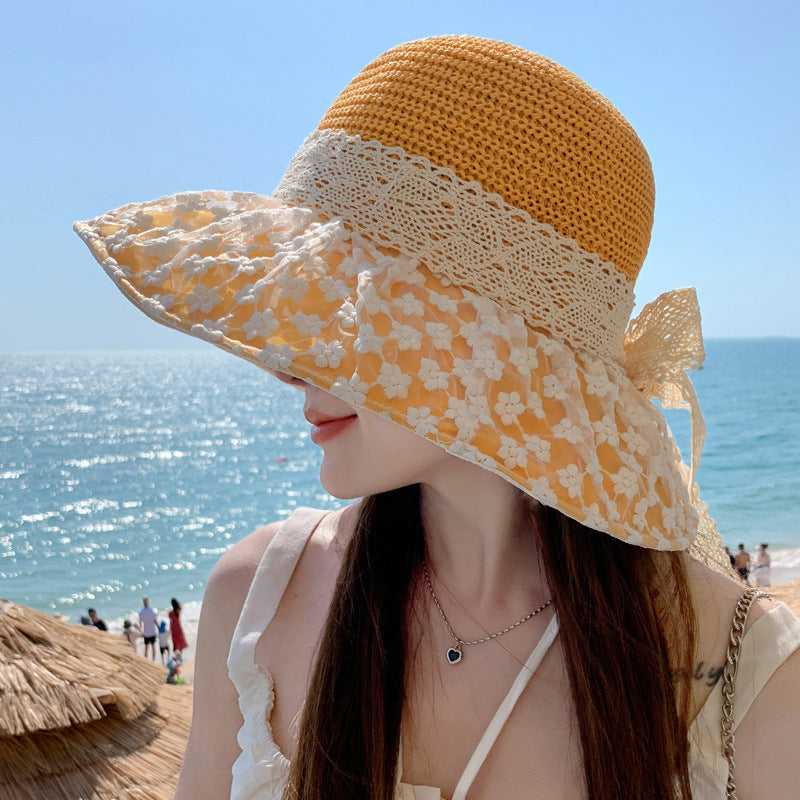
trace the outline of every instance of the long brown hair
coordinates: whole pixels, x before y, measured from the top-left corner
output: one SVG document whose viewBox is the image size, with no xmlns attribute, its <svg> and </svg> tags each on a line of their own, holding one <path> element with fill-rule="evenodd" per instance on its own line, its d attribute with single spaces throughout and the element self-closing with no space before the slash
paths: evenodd
<svg viewBox="0 0 800 800">
<path fill-rule="evenodd" d="M 694 618 L 682 557 L 638 548 L 590 530 L 557 511 L 531 503 L 531 514 L 541 540 L 542 558 L 559 617 L 561 643 L 565 654 L 582 748 L 587 795 L 594 800 L 690 800 L 687 752 L 689 685 L 672 679 L 677 670 L 690 667 L 695 637 Z M 415 571 L 421 565 L 424 543 L 417 485 L 366 498 L 347 550 L 322 639 L 300 727 L 298 746 L 284 797 L 288 800 L 391 800 L 395 786 L 405 682 L 406 622 Z"/>
</svg>

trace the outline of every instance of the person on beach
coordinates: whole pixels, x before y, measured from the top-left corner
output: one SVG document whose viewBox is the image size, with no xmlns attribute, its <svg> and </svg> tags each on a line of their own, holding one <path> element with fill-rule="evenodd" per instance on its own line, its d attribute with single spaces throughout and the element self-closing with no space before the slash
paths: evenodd
<svg viewBox="0 0 800 800">
<path fill-rule="evenodd" d="M 771 569 L 771 559 L 769 553 L 767 552 L 768 544 L 762 542 L 756 557 L 755 566 L 753 570 L 754 584 L 757 587 L 771 587 L 770 573 Z"/>
<path fill-rule="evenodd" d="M 740 543 L 738 546 L 734 559 L 733 565 L 736 572 L 744 583 L 748 583 L 748 579 L 750 571 L 750 555 L 745 549 L 744 544 Z"/>
<path fill-rule="evenodd" d="M 180 652 L 174 652 L 166 662 L 168 670 L 168 674 L 166 678 L 166 683 L 171 684 L 183 683 L 181 675 L 182 656 Z"/>
<path fill-rule="evenodd" d="M 88 608 L 88 614 L 89 618 L 92 625 L 100 630 L 104 631 L 108 631 L 108 628 L 106 622 L 100 618 L 94 608 Z"/>
<path fill-rule="evenodd" d="M 148 650 L 152 660 L 157 662 L 156 645 L 158 630 L 158 618 L 156 609 L 151 607 L 149 597 L 142 597 L 142 607 L 138 613 L 139 621 L 144 643 L 144 657 L 148 659 Z"/>
<path fill-rule="evenodd" d="M 466 36 L 442 36 L 399 45 L 366 67 L 340 95 L 299 150 L 271 198 L 240 192 L 189 192 L 119 209 L 75 228 L 124 294 L 151 317 L 245 358 L 301 390 L 312 441 L 322 449 L 321 483 L 330 494 L 357 501 L 334 513 L 302 508 L 239 541 L 221 558 L 208 580 L 198 630 L 192 726 L 176 798 L 257 797 L 272 800 L 527 800 L 531 797 L 606 800 L 705 800 L 794 798 L 800 776 L 800 623 L 789 610 L 737 582 L 694 480 L 704 434 L 687 370 L 704 360 L 696 299 L 689 288 L 664 294 L 630 322 L 634 284 L 649 245 L 654 196 L 650 159 L 629 124 L 607 100 L 561 66 L 513 45 Z M 691 464 L 684 464 L 653 396 L 666 407 L 689 406 L 693 424 Z"/>
<path fill-rule="evenodd" d="M 141 637 L 141 633 L 138 627 L 134 626 L 130 619 L 126 619 L 123 623 L 123 630 L 122 635 L 136 651 L 136 640 Z"/>
<path fill-rule="evenodd" d="M 166 664 L 166 662 L 170 656 L 171 636 L 170 632 L 167 627 L 167 624 L 165 620 L 160 620 L 158 627 L 158 633 L 157 633 L 159 649 L 162 664 Z"/>
<path fill-rule="evenodd" d="M 180 618 L 182 607 L 176 598 L 171 598 L 171 604 L 172 608 L 169 613 L 170 631 L 172 642 L 172 647 L 174 652 L 180 653 L 188 646 L 186 640 L 183 630 Z"/>
<path fill-rule="evenodd" d="M 730 551 L 729 547 L 725 545 L 724 550 L 726 556 L 729 560 L 732 568 L 734 567 L 734 562 L 735 558 L 734 556 Z"/>
</svg>

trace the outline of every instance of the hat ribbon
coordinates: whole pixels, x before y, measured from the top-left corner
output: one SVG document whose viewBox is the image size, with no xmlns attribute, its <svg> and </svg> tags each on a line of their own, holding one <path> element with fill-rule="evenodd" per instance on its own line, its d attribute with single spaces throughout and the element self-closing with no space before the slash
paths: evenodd
<svg viewBox="0 0 800 800">
<path fill-rule="evenodd" d="M 638 316 L 629 323 L 624 342 L 626 371 L 634 384 L 646 397 L 658 399 L 662 407 L 672 409 L 681 408 L 690 410 L 691 432 L 691 458 L 689 487 L 693 484 L 701 456 L 705 435 L 705 424 L 694 389 L 686 370 L 699 368 L 705 359 L 699 306 L 694 288 L 683 288 L 661 294 L 656 300 L 646 305 Z"/>
</svg>

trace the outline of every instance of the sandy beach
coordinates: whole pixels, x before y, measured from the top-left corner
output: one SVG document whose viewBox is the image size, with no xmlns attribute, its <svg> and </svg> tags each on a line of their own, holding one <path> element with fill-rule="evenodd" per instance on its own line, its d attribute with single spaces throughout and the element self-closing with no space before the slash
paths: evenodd
<svg viewBox="0 0 800 800">
<path fill-rule="evenodd" d="M 775 601 L 781 601 L 787 604 L 794 612 L 800 618 L 800 577 L 793 580 L 785 583 L 777 584 L 775 586 L 765 589 L 772 597 Z"/>
</svg>

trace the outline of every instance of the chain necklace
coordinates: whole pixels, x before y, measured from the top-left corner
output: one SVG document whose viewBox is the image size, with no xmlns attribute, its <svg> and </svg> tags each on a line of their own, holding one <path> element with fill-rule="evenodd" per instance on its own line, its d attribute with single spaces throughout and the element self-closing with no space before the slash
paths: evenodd
<svg viewBox="0 0 800 800">
<path fill-rule="evenodd" d="M 463 656 L 462 648 L 466 645 L 478 645 L 498 638 L 523 624 L 552 604 L 553 600 L 551 599 L 544 603 L 510 626 L 477 640 L 464 640 L 455 633 L 448 620 L 439 602 L 431 581 L 428 568 L 427 556 L 423 560 L 423 569 L 426 582 L 433 601 L 449 633 L 455 641 L 455 645 L 447 649 L 445 654 L 447 662 L 452 665 L 459 663 Z"/>
</svg>

